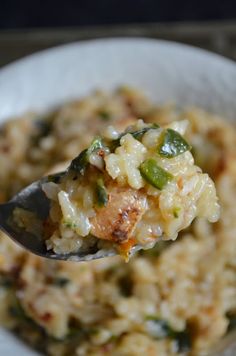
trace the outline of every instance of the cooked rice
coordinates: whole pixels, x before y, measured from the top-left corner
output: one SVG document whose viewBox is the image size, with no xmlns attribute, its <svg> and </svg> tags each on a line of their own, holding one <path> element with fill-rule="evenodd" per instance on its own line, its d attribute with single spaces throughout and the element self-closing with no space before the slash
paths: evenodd
<svg viewBox="0 0 236 356">
<path fill-rule="evenodd" d="M 203 174 L 200 168 L 194 164 L 194 159 L 186 143 L 185 151 L 173 157 L 165 157 L 158 151 L 163 139 L 170 128 L 174 128 L 173 134 L 180 133 L 184 134 L 188 124 L 187 120 L 170 123 L 166 128 L 155 127 L 145 124 L 142 120 L 138 120 L 136 125 L 129 127 L 127 132 L 123 133 L 117 148 L 108 150 L 117 140 L 103 141 L 103 146 L 89 156 L 89 165 L 83 173 L 78 174 L 78 162 L 75 168 L 71 165 L 68 171 L 62 176 L 57 184 L 50 182 L 44 184 L 43 188 L 47 196 L 51 201 L 50 220 L 54 226 L 47 237 L 46 243 L 48 249 L 60 254 L 74 253 L 83 250 L 92 245 L 91 240 L 96 242 L 95 237 L 105 240 L 106 248 L 111 248 L 106 241 L 127 258 L 133 246 L 139 245 L 146 249 L 154 246 L 161 237 L 166 240 L 175 239 L 180 231 L 188 227 L 196 217 L 205 217 L 211 222 L 216 222 L 219 217 L 219 207 L 213 182 L 207 174 Z M 164 186 L 158 189 L 147 181 L 140 171 L 140 166 L 150 158 L 159 167 L 169 174 L 171 178 L 165 182 Z M 98 199 L 95 195 L 97 182 L 103 177 L 103 186 L 108 199 L 105 206 L 98 206 Z M 141 130 L 147 130 L 138 138 L 133 133 Z M 173 137 L 166 142 L 165 150 L 170 148 L 170 143 L 173 143 Z M 100 247 L 106 249 L 100 240 Z M 124 194 L 120 194 L 120 190 L 124 190 Z"/>
<path fill-rule="evenodd" d="M 40 177 L 57 164 L 70 160 L 89 144 L 94 134 L 100 133 L 109 125 L 120 131 L 141 117 L 147 122 L 156 122 L 161 125 L 168 125 L 174 121 L 189 120 L 186 136 L 193 147 L 193 153 L 198 165 L 211 176 L 215 182 L 221 205 L 221 219 L 214 225 L 199 217 L 175 242 L 161 242 L 154 249 L 135 255 L 127 265 L 117 256 L 87 263 L 57 262 L 41 259 L 22 250 L 1 232 L 0 257 L 1 280 L 0 295 L 0 322 L 46 354 L 55 355 L 110 355 L 121 356 L 190 354 L 194 355 L 205 354 L 221 338 L 226 334 L 229 326 L 236 319 L 236 214 L 234 197 L 236 193 L 236 156 L 235 152 L 236 134 L 234 127 L 221 119 L 194 107 L 181 112 L 173 107 L 156 107 L 138 92 L 127 88 L 111 94 L 98 92 L 83 100 L 67 104 L 46 119 L 33 115 L 5 123 L 0 134 L 0 161 L 2 169 L 0 173 L 1 201 L 5 201 L 25 185 Z M 87 191 L 86 209 L 90 209 L 91 197 Z M 52 199 L 58 192 L 52 189 Z M 149 193 L 156 194 L 152 188 Z"/>
</svg>

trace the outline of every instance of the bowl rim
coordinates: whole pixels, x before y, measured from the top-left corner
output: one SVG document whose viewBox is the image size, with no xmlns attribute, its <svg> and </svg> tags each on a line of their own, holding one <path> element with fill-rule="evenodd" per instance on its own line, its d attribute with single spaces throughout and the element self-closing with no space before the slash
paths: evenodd
<svg viewBox="0 0 236 356">
<path fill-rule="evenodd" d="M 186 51 L 190 50 L 209 58 L 209 56 L 213 59 L 223 61 L 226 65 L 226 63 L 235 67 L 236 70 L 236 62 L 232 59 L 228 58 L 223 55 L 192 45 L 176 41 L 153 38 L 141 36 L 128 36 L 126 37 L 116 36 L 114 37 L 103 37 L 95 39 L 90 39 L 74 41 L 59 45 L 54 46 L 40 50 L 24 56 L 9 63 L 1 67 L 0 68 L 0 74 L 6 70 L 11 69 L 19 64 L 20 65 L 25 62 L 43 56 L 56 53 L 67 50 L 68 48 L 79 47 L 84 47 L 92 46 L 95 44 L 104 44 L 115 43 L 119 44 L 123 42 L 124 43 L 132 43 L 136 42 L 137 45 L 141 44 L 148 43 L 155 45 L 162 45 L 174 47 Z"/>
</svg>

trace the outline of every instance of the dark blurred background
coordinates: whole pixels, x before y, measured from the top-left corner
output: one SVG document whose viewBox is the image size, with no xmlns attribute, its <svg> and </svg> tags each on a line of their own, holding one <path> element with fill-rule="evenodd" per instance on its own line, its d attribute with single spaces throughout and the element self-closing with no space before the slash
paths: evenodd
<svg viewBox="0 0 236 356">
<path fill-rule="evenodd" d="M 164 39 L 181 42 L 204 48 L 236 60 L 236 0 L 133 0 L 21 0 L 0 0 L 0 66 L 31 53 L 57 45 L 74 41 L 105 37 L 124 36 L 143 36 Z"/>
<path fill-rule="evenodd" d="M 0 0 L 0 27 L 5 29 L 10 28 L 74 26 L 81 26 L 110 24 L 154 22 L 175 21 L 193 21 L 232 19 L 236 18 L 236 0 L 193 0 L 127 0 L 70 0 L 66 1 L 58 0 Z"/>
</svg>

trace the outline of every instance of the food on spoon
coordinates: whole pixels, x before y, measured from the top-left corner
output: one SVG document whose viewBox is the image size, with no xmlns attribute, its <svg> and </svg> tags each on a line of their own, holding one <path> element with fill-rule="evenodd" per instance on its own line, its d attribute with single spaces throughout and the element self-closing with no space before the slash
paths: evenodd
<svg viewBox="0 0 236 356">
<path fill-rule="evenodd" d="M 219 207 L 214 184 L 208 175 L 203 173 L 199 167 L 195 165 L 190 146 L 183 137 L 188 121 L 173 122 L 168 126 L 162 128 L 155 124 L 145 124 L 142 120 L 138 120 L 136 124 L 130 127 L 120 135 L 115 129 L 110 129 L 108 134 L 103 137 L 96 137 L 88 148 L 83 151 L 71 163 L 65 174 L 49 177 L 49 181 L 43 185 L 43 190 L 51 202 L 49 218 L 45 223 L 45 236 L 47 248 L 59 254 L 74 253 L 85 250 L 90 246 L 98 246 L 99 250 L 108 249 L 114 249 L 127 260 L 137 246 L 146 249 L 152 248 L 160 239 L 171 240 L 176 239 L 179 232 L 189 226 L 195 217 L 203 217 L 214 223 L 219 217 Z"/>
</svg>

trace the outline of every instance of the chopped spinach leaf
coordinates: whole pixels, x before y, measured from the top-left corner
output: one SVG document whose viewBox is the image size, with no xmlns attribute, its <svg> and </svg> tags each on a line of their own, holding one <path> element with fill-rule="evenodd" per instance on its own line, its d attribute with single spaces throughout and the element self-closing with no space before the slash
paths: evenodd
<svg viewBox="0 0 236 356">
<path fill-rule="evenodd" d="M 66 336 L 64 341 L 70 341 L 75 340 L 77 341 L 81 340 L 87 335 L 87 331 L 83 330 L 82 327 L 70 327 L 69 330 L 68 334 Z"/>
<path fill-rule="evenodd" d="M 169 326 L 168 322 L 164 320 L 154 316 L 147 316 L 146 321 L 147 330 L 151 336 L 155 338 L 160 339 L 168 337 L 172 337 L 173 333 L 173 331 L 171 327 Z"/>
<path fill-rule="evenodd" d="M 51 133 L 52 127 L 52 123 L 48 120 L 44 118 L 45 119 L 39 119 L 35 121 L 35 125 L 38 131 L 38 138 L 46 137 L 47 136 Z"/>
<path fill-rule="evenodd" d="M 69 322 L 68 332 L 63 341 L 71 343 L 72 342 L 79 342 L 83 339 L 88 337 L 90 332 L 90 329 L 93 327 L 87 327 L 83 325 L 76 319 L 72 317 L 70 321 Z"/>
<path fill-rule="evenodd" d="M 120 139 L 127 134 L 131 134 L 135 139 L 140 140 L 142 139 L 143 135 L 147 132 L 152 129 L 158 129 L 159 127 L 160 126 L 155 123 L 151 125 L 135 131 L 130 131 L 124 132 L 120 135 L 118 139 L 112 141 L 111 148 L 112 152 L 113 151 L 118 147 L 120 146 Z"/>
<path fill-rule="evenodd" d="M 142 139 L 143 135 L 147 132 L 152 129 L 156 129 L 159 128 L 159 125 L 155 124 L 150 125 L 152 126 L 146 127 L 145 127 L 136 131 L 132 132 L 129 133 L 135 138 L 135 139 L 140 140 Z"/>
<path fill-rule="evenodd" d="M 229 332 L 235 329 L 236 327 L 236 314 L 227 313 L 227 315 L 226 315 L 228 319 L 229 323 L 228 325 L 227 332 Z"/>
<path fill-rule="evenodd" d="M 142 176 L 146 181 L 156 188 L 160 190 L 162 190 L 169 181 L 172 180 L 173 176 L 168 172 L 161 168 L 154 159 L 147 159 L 140 165 L 139 169 Z"/>
<path fill-rule="evenodd" d="M 188 352 L 191 348 L 191 335 L 188 329 L 181 331 L 176 331 L 170 326 L 168 322 L 155 316 L 147 316 L 146 320 L 146 324 L 147 330 L 151 336 L 157 339 L 168 338 L 172 339 L 175 341 L 176 349 L 177 352 Z"/>
<path fill-rule="evenodd" d="M 179 353 L 189 352 L 191 349 L 192 343 L 191 336 L 188 330 L 186 328 L 186 330 L 178 332 L 173 333 L 173 337 L 175 341 L 176 347 L 176 351 Z"/>
<path fill-rule="evenodd" d="M 162 141 L 160 145 L 158 147 L 158 152 L 160 156 L 168 158 L 172 158 L 177 156 L 191 149 L 191 147 L 181 135 L 176 131 L 172 129 L 169 129 L 165 130 L 162 136 Z"/>
<path fill-rule="evenodd" d="M 111 115 L 108 111 L 102 110 L 98 112 L 99 117 L 104 121 L 109 121 L 111 119 Z"/>
<path fill-rule="evenodd" d="M 52 118 L 48 117 L 50 118 L 35 119 L 34 123 L 36 130 L 34 131 L 37 131 L 33 133 L 31 137 L 31 141 L 33 146 L 38 146 L 41 139 L 50 135 L 52 130 Z"/>
<path fill-rule="evenodd" d="M 92 142 L 88 149 L 88 153 L 89 155 L 97 150 L 104 148 L 104 145 L 102 140 L 101 137 L 96 137 Z"/>
<path fill-rule="evenodd" d="M 130 297 L 132 295 L 133 287 L 133 281 L 130 275 L 126 274 L 128 275 L 123 275 L 123 276 L 119 278 L 118 283 L 121 293 L 124 297 Z"/>
<path fill-rule="evenodd" d="M 84 150 L 74 159 L 72 161 L 69 167 L 69 171 L 72 170 L 82 175 L 84 175 L 86 169 L 89 162 L 89 158 L 92 153 L 100 149 L 104 148 L 104 145 L 102 140 L 99 136 L 92 141 L 92 142 L 89 148 Z"/>
<path fill-rule="evenodd" d="M 0 278 L 0 286 L 1 286 L 5 288 L 12 288 L 10 287 L 14 286 L 14 282 L 13 278 L 12 278 L 9 276 L 5 275 L 1 275 Z"/>
<path fill-rule="evenodd" d="M 97 204 L 99 207 L 106 206 L 108 202 L 108 196 L 107 191 L 102 178 L 99 178 L 96 183 L 96 187 L 95 189 L 97 200 Z"/>
<path fill-rule="evenodd" d="M 59 172 L 61 173 L 58 173 L 50 175 L 47 177 L 48 181 L 48 182 L 52 182 L 56 184 L 60 183 L 61 178 L 63 177 L 65 173 L 63 172 Z"/>
<path fill-rule="evenodd" d="M 23 308 L 22 307 L 19 302 L 16 302 L 16 304 L 10 306 L 8 310 L 10 315 L 13 317 L 17 318 L 18 319 L 26 321 L 30 321 L 31 320 L 26 314 Z"/>
<path fill-rule="evenodd" d="M 53 285 L 63 288 L 65 286 L 70 282 L 70 279 L 69 279 L 65 277 L 56 277 L 53 281 Z"/>
<path fill-rule="evenodd" d="M 69 171 L 72 170 L 82 175 L 84 175 L 85 171 L 86 168 L 89 160 L 88 155 L 88 151 L 89 150 L 85 149 L 74 159 L 72 161 L 69 167 Z"/>
</svg>

